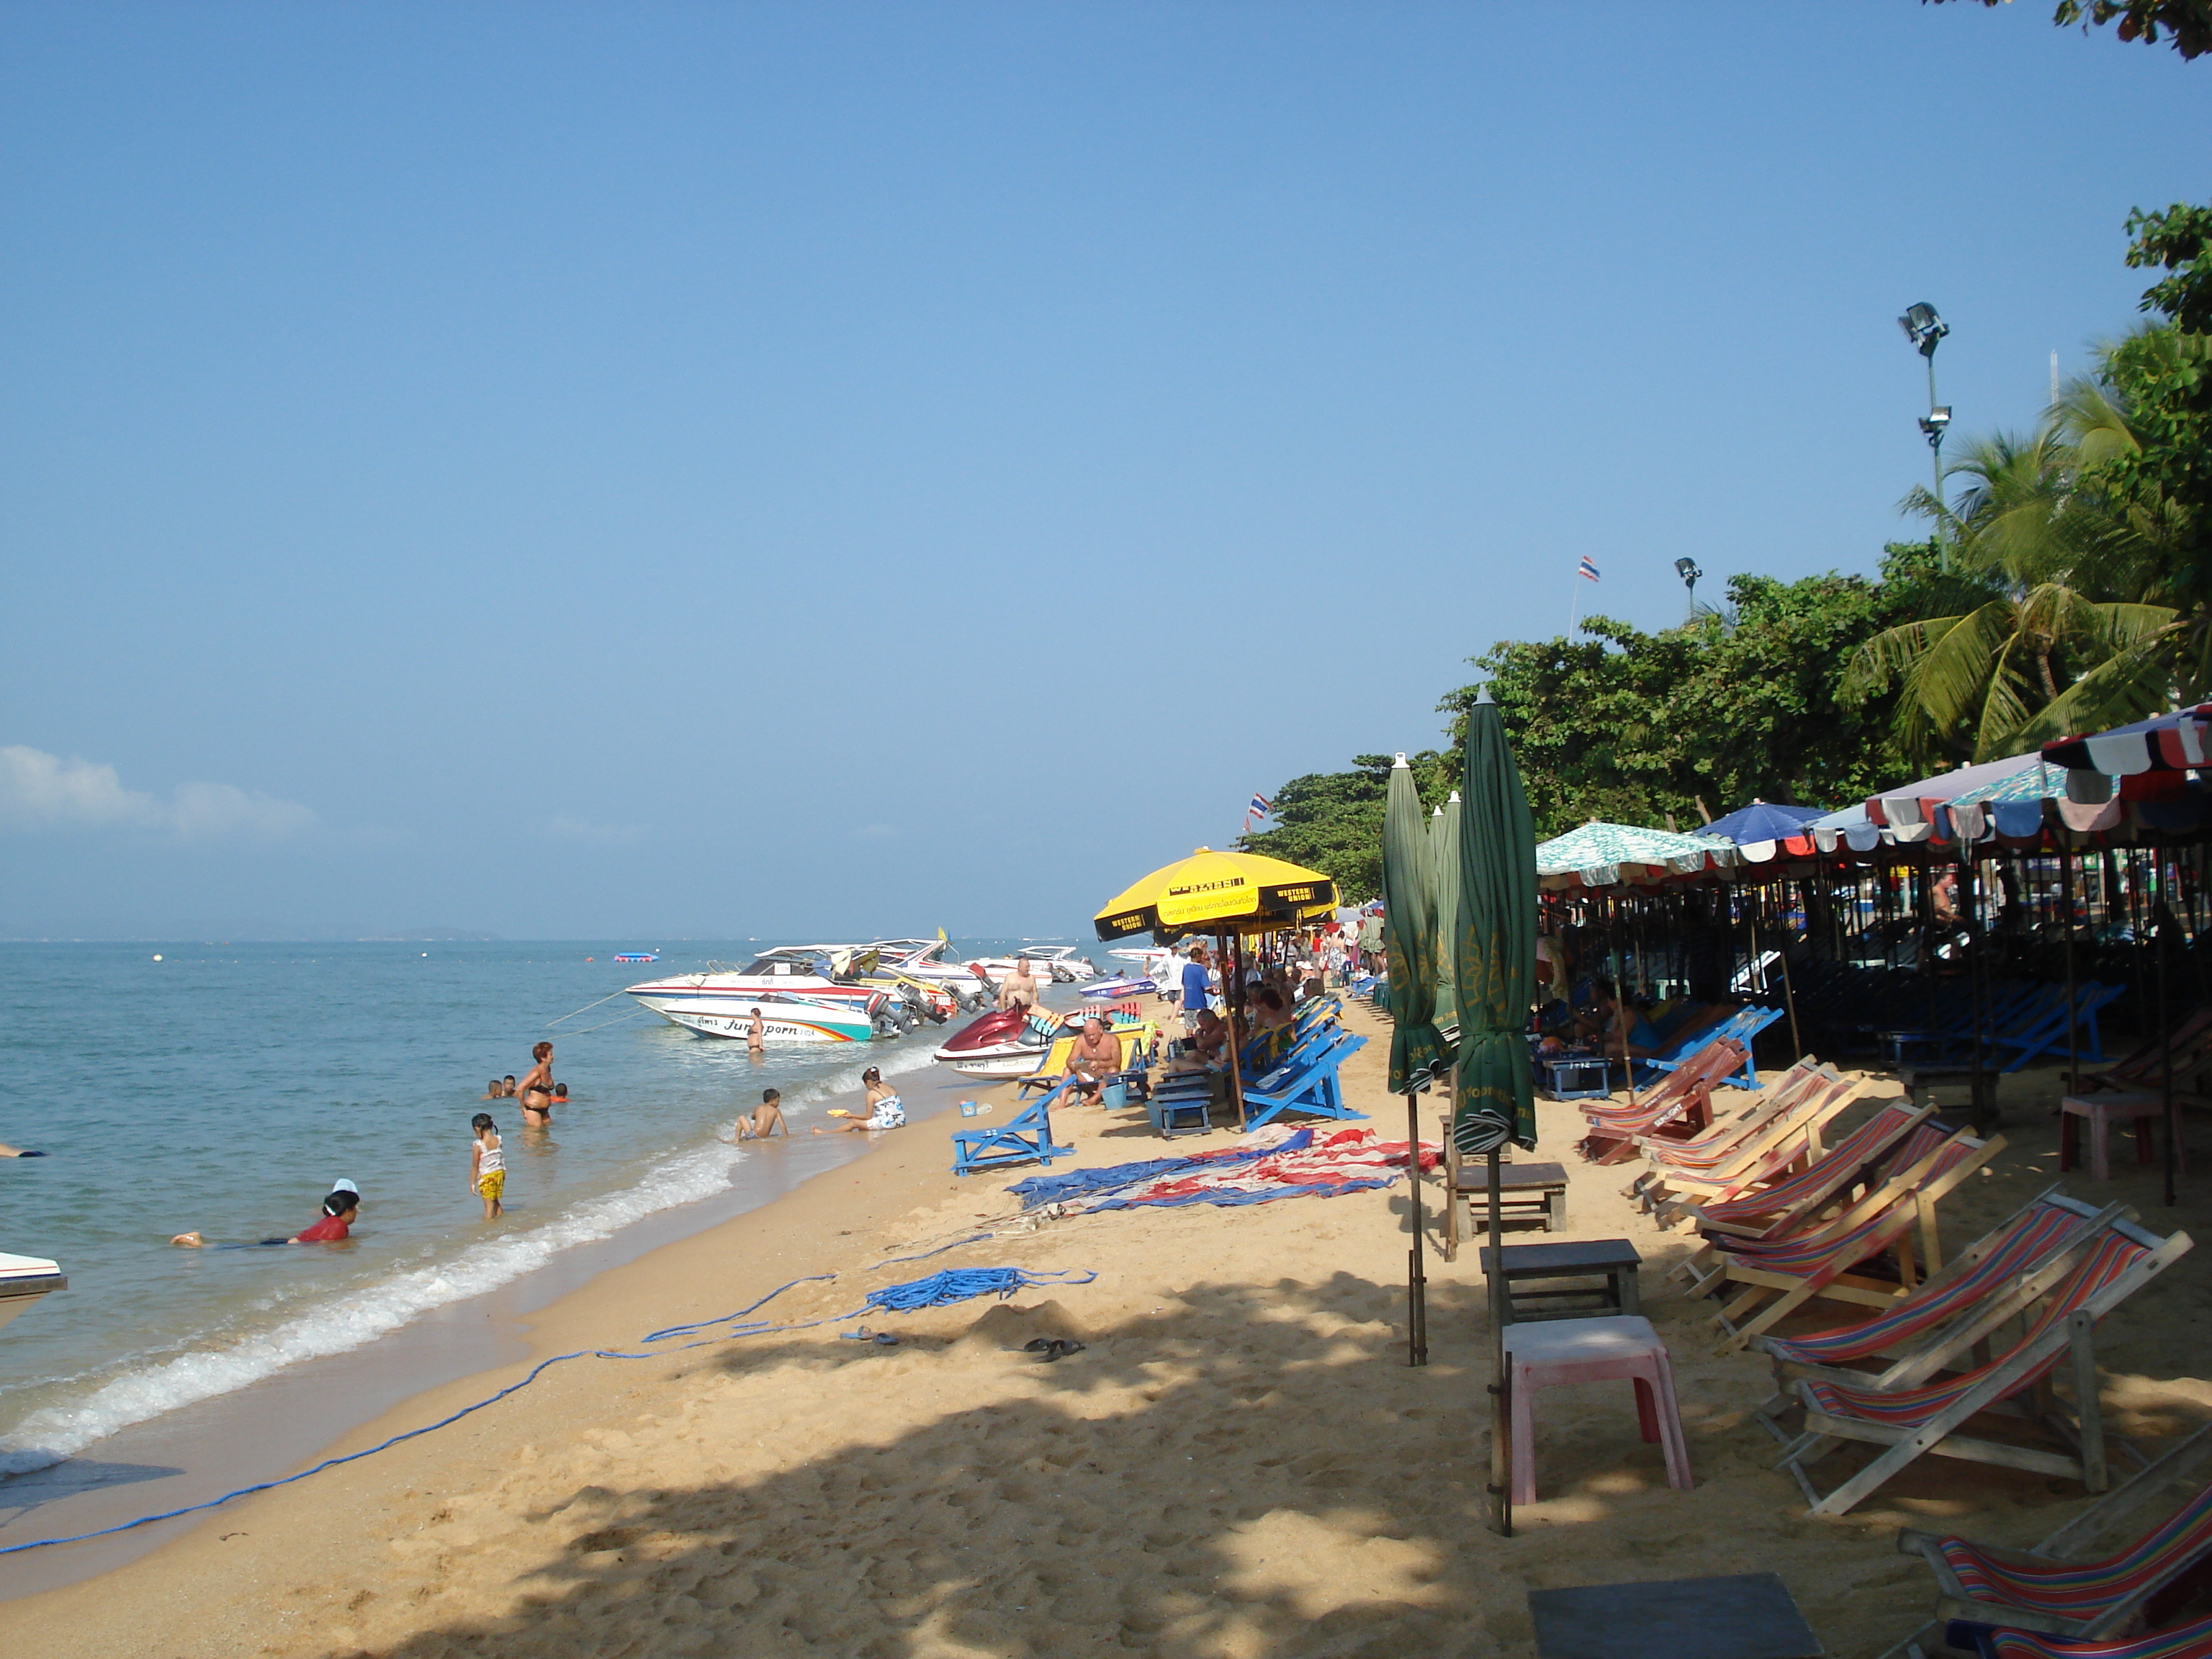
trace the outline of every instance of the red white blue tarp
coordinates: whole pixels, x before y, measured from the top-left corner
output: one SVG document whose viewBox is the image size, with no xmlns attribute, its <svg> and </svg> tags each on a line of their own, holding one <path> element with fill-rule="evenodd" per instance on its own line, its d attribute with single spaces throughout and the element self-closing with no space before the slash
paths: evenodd
<svg viewBox="0 0 2212 1659">
<path fill-rule="evenodd" d="M 1328 1196 L 1386 1187 L 1405 1177 L 1407 1143 L 1381 1141 L 1370 1128 L 1346 1128 L 1318 1139 L 1313 1128 L 1257 1131 L 1257 1143 L 1218 1152 L 1030 1177 L 1009 1186 L 1026 1211 L 1053 1204 L 1063 1213 L 1139 1206 L 1240 1206 L 1301 1196 Z M 1440 1145 L 1423 1142 L 1419 1150 L 1423 1170 L 1435 1169 L 1443 1154 Z"/>
</svg>

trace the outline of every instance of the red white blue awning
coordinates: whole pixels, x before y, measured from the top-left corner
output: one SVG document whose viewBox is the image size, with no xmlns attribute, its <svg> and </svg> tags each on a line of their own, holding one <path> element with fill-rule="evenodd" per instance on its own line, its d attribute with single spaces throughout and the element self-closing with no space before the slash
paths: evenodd
<svg viewBox="0 0 2212 1659">
<path fill-rule="evenodd" d="M 2154 771 L 2179 771 L 2212 766 L 2212 702 L 2087 736 L 2072 737 L 2043 746 L 2040 757 L 2051 764 L 2073 770 L 2130 777 Z"/>
</svg>

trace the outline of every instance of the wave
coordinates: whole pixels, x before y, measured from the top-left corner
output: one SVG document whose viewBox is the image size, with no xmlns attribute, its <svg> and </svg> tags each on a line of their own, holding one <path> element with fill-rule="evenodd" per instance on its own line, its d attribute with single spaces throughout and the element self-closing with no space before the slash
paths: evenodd
<svg viewBox="0 0 2212 1659">
<path fill-rule="evenodd" d="M 728 1189 L 748 1154 L 738 1147 L 717 1143 L 667 1155 L 628 1188 L 580 1200 L 542 1225 L 473 1243 L 444 1263 L 397 1272 L 380 1283 L 347 1287 L 321 1305 L 265 1331 L 213 1348 L 179 1355 L 108 1380 L 79 1401 L 34 1410 L 0 1438 L 0 1475 L 22 1474 L 60 1462 L 124 1428 L 254 1383 L 295 1364 L 360 1348 L 433 1310 L 500 1288 L 548 1264 L 563 1250 L 602 1240 L 658 1212 L 715 1196 Z M 786 1090 L 787 1112 L 857 1091 L 862 1066 L 854 1064 Z M 873 1061 L 886 1075 L 912 1072 L 932 1063 L 929 1049 L 918 1047 Z"/>
</svg>

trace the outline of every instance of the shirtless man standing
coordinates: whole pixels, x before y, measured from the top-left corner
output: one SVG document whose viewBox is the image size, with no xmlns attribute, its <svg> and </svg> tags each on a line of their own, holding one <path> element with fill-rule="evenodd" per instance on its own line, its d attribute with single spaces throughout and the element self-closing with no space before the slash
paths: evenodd
<svg viewBox="0 0 2212 1659">
<path fill-rule="evenodd" d="M 1026 1013 L 1035 1007 L 1038 995 L 1038 987 L 1025 957 L 1018 960 L 1014 971 L 1002 984 L 999 995 L 998 1006 L 1000 1012 L 1017 1011 Z"/>
<path fill-rule="evenodd" d="M 550 1042 L 540 1041 L 532 1049 L 533 1066 L 517 1085 L 517 1095 L 526 1125 L 542 1127 L 550 1123 L 553 1102 L 551 1066 L 554 1047 Z"/>
</svg>

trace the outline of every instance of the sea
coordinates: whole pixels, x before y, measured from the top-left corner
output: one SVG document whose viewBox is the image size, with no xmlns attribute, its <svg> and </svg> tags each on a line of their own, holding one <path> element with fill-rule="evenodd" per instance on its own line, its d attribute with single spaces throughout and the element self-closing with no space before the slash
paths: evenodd
<svg viewBox="0 0 2212 1659">
<path fill-rule="evenodd" d="M 48 1155 L 0 1161 L 0 1250 L 58 1260 L 70 1284 L 0 1329 L 0 1509 L 10 1480 L 91 1453 L 115 1436 L 380 1340 L 648 1221 L 691 1206 L 709 1219 L 772 1199 L 807 1172 L 860 1152 L 858 1137 L 807 1138 L 834 1102 L 853 1103 L 862 1067 L 877 1064 L 889 1079 L 922 1069 L 952 1023 L 861 1045 L 774 1048 L 757 1060 L 740 1042 L 696 1036 L 635 1008 L 621 988 L 647 978 L 750 962 L 774 939 L 665 945 L 649 967 L 611 961 L 658 940 L 544 943 L 0 943 L 0 1141 Z M 346 1243 L 283 1248 L 180 1249 L 167 1241 L 186 1230 L 235 1246 L 295 1232 L 319 1218 L 320 1199 L 342 1177 L 361 1189 L 361 1218 Z M 514 1100 L 483 1100 L 491 1078 L 525 1072 L 541 1037 L 556 1042 L 555 1074 L 571 1091 L 549 1130 L 526 1129 Z M 467 1182 L 474 1113 L 489 1111 L 506 1141 L 506 1217 L 489 1225 Z M 770 1150 L 720 1140 L 768 1086 L 778 1087 L 795 1141 Z M 957 939 L 952 959 L 1012 954 L 1030 940 Z"/>
</svg>

